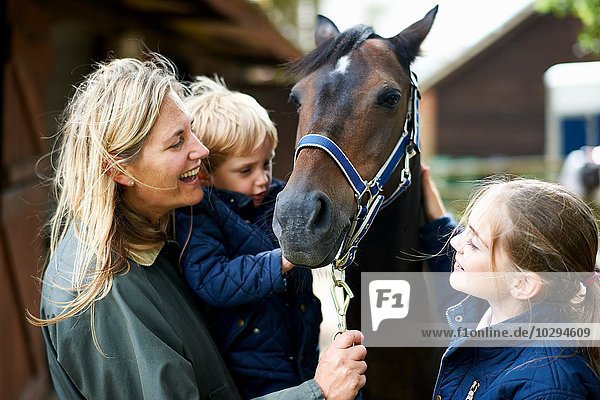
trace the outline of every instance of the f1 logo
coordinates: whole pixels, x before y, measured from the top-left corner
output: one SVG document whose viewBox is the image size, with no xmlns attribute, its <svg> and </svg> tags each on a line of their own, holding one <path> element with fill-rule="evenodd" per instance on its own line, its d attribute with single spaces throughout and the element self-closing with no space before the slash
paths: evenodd
<svg viewBox="0 0 600 400">
<path fill-rule="evenodd" d="M 408 316 L 410 295 L 410 284 L 404 280 L 375 280 L 370 282 L 369 287 L 369 294 L 373 331 L 377 331 L 381 322 L 386 319 L 402 319 Z"/>
</svg>

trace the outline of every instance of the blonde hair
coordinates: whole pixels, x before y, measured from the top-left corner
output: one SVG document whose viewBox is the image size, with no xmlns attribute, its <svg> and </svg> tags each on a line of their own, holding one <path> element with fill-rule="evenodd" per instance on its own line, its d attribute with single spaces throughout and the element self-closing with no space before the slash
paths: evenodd
<svg viewBox="0 0 600 400">
<path fill-rule="evenodd" d="M 268 138 L 271 142 L 273 151 L 276 147 L 278 142 L 277 131 L 266 110 L 251 96 L 238 92 L 229 90 L 222 79 L 217 77 L 213 80 L 205 76 L 199 76 L 190 86 L 191 95 L 183 100 L 194 119 L 193 126 L 197 136 L 210 151 L 207 168 L 210 173 L 222 164 L 228 157 L 237 156 L 243 157 L 251 155 L 259 149 Z"/>
<path fill-rule="evenodd" d="M 590 207 L 576 195 L 560 185 L 531 179 L 521 179 L 509 177 L 496 177 L 482 182 L 482 186 L 474 192 L 463 218 L 466 221 L 477 203 L 484 198 L 491 200 L 488 208 L 494 212 L 486 214 L 491 224 L 491 242 L 490 246 L 492 270 L 497 271 L 495 263 L 497 253 L 501 248 L 518 271 L 530 271 L 538 273 L 556 272 L 571 273 L 572 279 L 565 279 L 565 274 L 544 274 L 544 288 L 536 300 L 576 299 L 581 289 L 581 273 L 593 274 L 596 270 L 596 258 L 598 250 L 598 227 L 596 219 Z M 563 311 L 569 315 L 576 315 L 577 322 L 585 323 L 600 322 L 600 282 L 586 287 L 586 293 L 582 301 L 563 301 Z M 587 356 L 596 374 L 600 375 L 600 347 L 586 347 Z"/>
<path fill-rule="evenodd" d="M 152 54 L 149 60 L 118 59 L 97 65 L 95 70 L 77 87 L 64 112 L 62 125 L 55 148 L 58 158 L 54 166 L 53 193 L 57 201 L 56 210 L 50 221 L 50 260 L 69 230 L 73 229 L 79 243 L 75 257 L 72 280 L 74 299 L 63 305 L 63 312 L 52 318 L 28 316 L 31 323 L 40 326 L 56 323 L 90 309 L 93 329 L 94 304 L 110 292 L 115 274 L 128 269 L 127 257 L 133 250 L 154 245 L 166 237 L 166 223 L 155 225 L 124 205 L 121 190 L 108 172 L 111 168 L 125 173 L 122 166 L 135 162 L 159 115 L 159 109 L 170 90 L 182 96 L 185 89 L 176 78 L 176 69 L 170 61 L 157 54 Z"/>
</svg>

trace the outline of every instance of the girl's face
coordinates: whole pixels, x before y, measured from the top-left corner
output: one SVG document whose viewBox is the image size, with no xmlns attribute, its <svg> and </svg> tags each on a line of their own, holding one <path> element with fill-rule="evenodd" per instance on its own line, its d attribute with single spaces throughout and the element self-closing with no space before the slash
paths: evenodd
<svg viewBox="0 0 600 400">
<path fill-rule="evenodd" d="M 160 109 L 160 113 L 146 141 L 142 147 L 139 157 L 133 164 L 125 167 L 126 171 L 133 177 L 133 186 L 124 185 L 125 195 L 125 201 L 133 208 L 155 222 L 171 210 L 179 207 L 192 205 L 202 201 L 203 193 L 198 176 L 202 159 L 208 156 L 208 150 L 198 139 L 191 129 L 191 116 L 186 110 L 179 96 L 172 92 L 166 96 Z"/>
<path fill-rule="evenodd" d="M 212 172 L 212 177 L 214 188 L 241 193 L 252 198 L 255 207 L 261 204 L 270 186 L 272 178 L 272 160 L 274 156 L 273 145 L 271 140 L 267 139 L 255 153 L 246 157 L 233 156 L 228 158 Z"/>
<path fill-rule="evenodd" d="M 507 280 L 504 273 L 510 271 L 510 262 L 504 250 L 498 245 L 495 250 L 496 271 L 492 271 L 492 257 L 491 250 L 492 235 L 490 218 L 494 212 L 502 212 L 502 207 L 494 203 L 495 197 L 487 195 L 479 200 L 473 208 L 465 228 L 462 232 L 451 239 L 450 243 L 456 252 L 455 261 L 450 279 L 450 285 L 457 290 L 487 300 L 491 303 L 500 301 L 505 296 L 509 294 Z"/>
</svg>

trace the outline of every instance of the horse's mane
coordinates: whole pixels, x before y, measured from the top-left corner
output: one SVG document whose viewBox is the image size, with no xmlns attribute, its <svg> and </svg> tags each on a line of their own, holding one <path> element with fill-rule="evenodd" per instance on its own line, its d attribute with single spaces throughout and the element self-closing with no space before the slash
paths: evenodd
<svg viewBox="0 0 600 400">
<path fill-rule="evenodd" d="M 370 26 L 358 25 L 341 33 L 336 37 L 326 41 L 303 58 L 288 65 L 288 71 L 300 79 L 313 72 L 329 62 L 334 62 L 359 46 L 366 40 L 373 37 L 379 37 Z"/>
</svg>

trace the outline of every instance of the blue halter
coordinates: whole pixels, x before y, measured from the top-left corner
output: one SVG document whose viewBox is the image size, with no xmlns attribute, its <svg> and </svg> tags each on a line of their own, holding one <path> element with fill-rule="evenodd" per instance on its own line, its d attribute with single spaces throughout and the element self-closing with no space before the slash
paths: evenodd
<svg viewBox="0 0 600 400">
<path fill-rule="evenodd" d="M 419 142 L 420 137 L 419 126 L 419 104 L 420 94 L 415 83 L 411 80 L 408 108 L 403 132 L 398 142 L 386 161 L 377 173 L 374 178 L 369 181 L 363 179 L 351 162 L 337 144 L 324 135 L 316 133 L 307 134 L 300 139 L 295 151 L 295 160 L 301 150 L 308 147 L 322 149 L 333 159 L 344 174 L 354 192 L 357 205 L 357 213 L 345 238 L 334 260 L 334 267 L 339 270 L 343 270 L 353 263 L 358 244 L 370 227 L 379 209 L 387 206 L 410 186 L 411 182 L 410 159 L 420 151 Z M 404 158 L 404 164 L 398 185 L 390 197 L 386 200 L 383 191 L 383 187 L 400 163 Z"/>
</svg>

